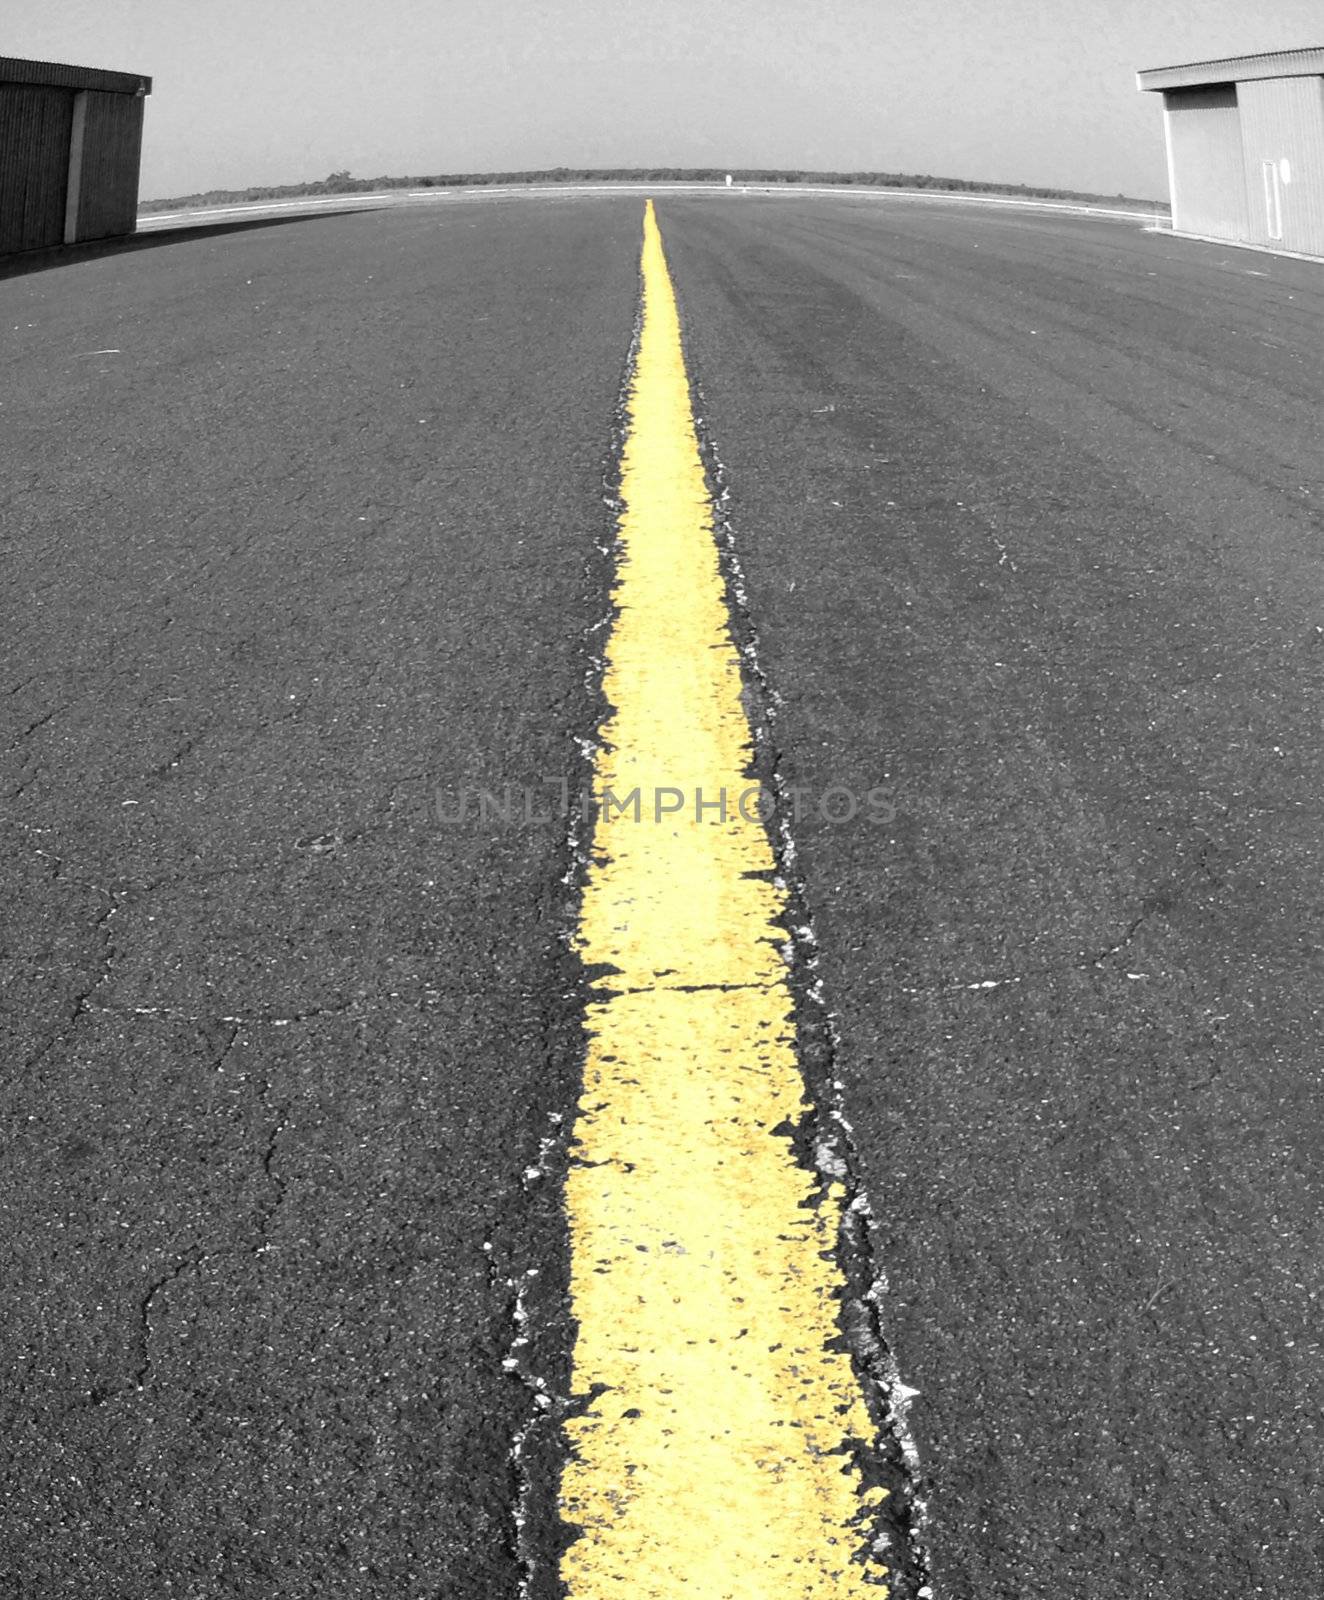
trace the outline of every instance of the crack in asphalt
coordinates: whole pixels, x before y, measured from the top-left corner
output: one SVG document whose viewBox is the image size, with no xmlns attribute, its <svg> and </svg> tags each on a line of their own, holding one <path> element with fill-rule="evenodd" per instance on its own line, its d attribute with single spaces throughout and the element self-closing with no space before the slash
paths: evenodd
<svg viewBox="0 0 1324 1600">
<path fill-rule="evenodd" d="M 1137 938 L 1141 930 L 1153 920 L 1174 910 L 1192 887 L 1197 875 L 1202 872 L 1216 888 L 1224 888 L 1224 882 L 1214 872 L 1208 861 L 1211 845 L 1205 844 L 1187 881 L 1172 899 L 1162 899 L 1160 903 L 1150 904 L 1131 920 L 1121 935 L 1113 942 L 1092 952 L 1080 951 L 1076 956 L 1004 973 L 996 977 L 920 987 L 903 987 L 901 992 L 910 995 L 943 995 L 995 989 L 1045 977 L 1102 968 L 1105 963 L 1129 947 Z"/>
<path fill-rule="evenodd" d="M 126 1382 L 97 1384 L 69 1409 L 101 1406 L 149 1387 L 153 1363 L 153 1311 L 161 1297 L 188 1272 L 199 1271 L 213 1261 L 225 1259 L 256 1259 L 270 1249 L 269 1238 L 274 1220 L 288 1197 L 289 1184 L 274 1167 L 280 1140 L 291 1122 L 289 1103 L 275 1105 L 275 1115 L 265 1133 L 257 1157 L 258 1167 L 272 1191 L 270 1202 L 259 1210 L 252 1236 L 247 1242 L 223 1245 L 209 1249 L 196 1245 L 181 1253 L 172 1265 L 152 1279 L 138 1298 L 135 1322 L 136 1362 Z M 240 1024 L 229 1023 L 211 1067 L 221 1071 L 244 1031 Z M 251 1079 L 255 1099 L 265 1112 L 272 1111 L 270 1078 Z"/>
<path fill-rule="evenodd" d="M 35 733 L 72 705 L 73 701 L 67 701 L 53 707 L 30 723 L 0 754 L 7 755 L 12 753 Z"/>
<path fill-rule="evenodd" d="M 26 1072 L 43 1061 L 55 1048 L 66 1042 L 76 1029 L 81 1019 L 92 1013 L 91 998 L 109 979 L 117 950 L 109 926 L 111 920 L 121 908 L 119 900 L 113 897 L 111 902 L 93 922 L 93 929 L 102 935 L 104 943 L 100 972 L 93 982 L 84 986 L 73 995 L 67 1020 L 35 1051 L 25 1059 L 22 1070 Z"/>
<path fill-rule="evenodd" d="M 590 778 L 596 735 L 607 710 L 601 682 L 605 664 L 597 643 L 616 617 L 611 592 L 619 540 L 618 525 L 621 460 L 628 428 L 628 403 L 642 328 L 642 296 L 636 295 L 635 322 L 622 370 L 601 477 L 601 503 L 608 517 L 582 567 L 585 592 L 605 597 L 603 613 L 584 630 L 580 646 L 585 664 L 579 689 L 559 698 L 580 763 L 580 782 L 573 784 L 563 844 L 565 862 L 551 916 L 565 976 L 561 989 L 545 1011 L 543 1045 L 550 1079 L 566 1097 L 547 1113 L 535 1160 L 524 1167 L 519 1185 L 486 1243 L 491 1291 L 502 1298 L 502 1317 L 511 1332 L 503 1367 L 528 1395 L 527 1410 L 512 1434 L 508 1458 L 512 1500 L 507 1546 L 518 1573 L 518 1600 L 561 1600 L 557 1569 L 564 1533 L 558 1515 L 559 1474 L 565 1448 L 562 1425 L 597 1397 L 571 1395 L 567 1335 L 569 1247 L 564 1214 L 564 1175 L 587 1047 L 583 1018 L 594 997 L 592 977 L 574 949 L 578 910 L 591 853 Z M 531 1200 L 556 1236 L 556 1272 L 541 1261 L 528 1265 Z"/>
<path fill-rule="evenodd" d="M 594 1001 L 602 1001 L 616 996 L 659 993 L 726 993 L 742 991 L 766 991 L 779 988 L 779 981 L 761 983 L 724 983 L 660 984 L 624 987 L 604 987 L 593 990 Z"/>
<path fill-rule="evenodd" d="M 907 1414 L 916 1392 L 904 1383 L 885 1329 L 885 1299 L 889 1287 L 872 1238 L 872 1209 L 863 1185 L 853 1131 L 844 1111 L 844 1084 L 839 1076 L 840 1040 L 819 973 L 818 942 L 791 825 L 796 811 L 775 734 L 775 721 L 784 702 L 764 668 L 731 513 L 732 495 L 726 469 L 706 421 L 706 404 L 696 355 L 690 355 L 694 421 L 712 498 L 715 531 L 726 587 L 732 634 L 740 654 L 746 690 L 742 695 L 753 738 L 752 772 L 775 798 L 769 833 L 792 932 L 782 952 L 795 1005 L 796 1049 L 805 1083 L 806 1110 L 798 1127 L 786 1128 L 801 1162 L 817 1179 L 823 1192 L 836 1183 L 847 1195 L 836 1253 L 847 1285 L 841 1308 L 841 1330 L 876 1433 L 874 1439 L 852 1441 L 862 1483 L 888 1491 L 868 1520 L 870 1553 L 886 1561 L 892 1600 L 933 1600 L 933 1568 L 928 1546 L 927 1483 Z"/>
<path fill-rule="evenodd" d="M 324 1016 L 357 1014 L 354 1001 L 343 999 L 286 1012 L 249 1012 L 220 1015 L 199 1013 L 188 1008 L 165 1005 L 137 1005 L 95 1000 L 96 994 L 110 982 L 115 962 L 121 953 L 110 926 L 120 911 L 164 889 L 261 873 L 269 868 L 270 862 L 242 862 L 214 868 L 197 868 L 166 874 L 140 882 L 129 881 L 114 889 L 87 879 L 67 875 L 65 858 L 35 842 L 46 831 L 17 820 L 14 825 L 27 837 L 31 850 L 50 867 L 50 882 L 62 882 L 99 897 L 105 902 L 89 926 L 102 937 L 103 945 L 96 976 L 76 990 L 69 999 L 66 1018 L 23 1061 L 24 1072 L 42 1063 L 56 1048 L 68 1042 L 84 1018 L 97 1014 L 157 1016 L 198 1024 L 219 1022 L 243 1027 L 264 1025 L 282 1027 L 298 1025 Z M 416 774 L 396 781 L 386 795 L 386 805 L 401 785 L 425 774 Z M 363 997 L 359 1006 L 366 1006 L 372 997 Z"/>
<path fill-rule="evenodd" d="M 326 1016 L 353 1016 L 357 1021 L 360 1016 L 353 1001 L 345 1000 L 314 1006 L 284 1015 L 265 1013 L 227 1014 L 199 1014 L 185 1009 L 166 1006 L 134 1006 L 115 1004 L 103 1004 L 95 1008 L 98 1012 L 117 1015 L 160 1016 L 200 1025 L 217 1022 L 247 1028 L 262 1026 L 283 1027 L 298 1025 Z"/>
</svg>

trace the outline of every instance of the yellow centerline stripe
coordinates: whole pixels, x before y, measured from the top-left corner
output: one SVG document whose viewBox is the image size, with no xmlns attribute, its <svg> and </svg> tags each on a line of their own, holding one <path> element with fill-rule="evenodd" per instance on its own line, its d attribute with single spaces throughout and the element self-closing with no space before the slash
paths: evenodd
<svg viewBox="0 0 1324 1600">
<path fill-rule="evenodd" d="M 588 1055 L 566 1186 L 575 1340 L 572 1393 L 594 1398 L 565 1425 L 570 1449 L 559 1490 L 562 1519 L 583 1530 L 562 1556 L 561 1576 L 571 1600 L 686 1596 L 694 1600 L 880 1600 L 882 1567 L 858 1559 L 882 1491 L 864 1487 L 854 1449 L 874 1433 L 840 1337 L 841 1271 L 835 1256 L 844 1195 L 799 1164 L 783 1131 L 806 1110 L 783 947 L 785 902 L 758 809 L 737 803 L 750 786 L 751 738 L 692 412 L 675 299 L 651 202 L 647 203 L 642 256 L 643 316 L 622 466 L 617 612 L 605 655 L 604 691 L 610 706 L 595 761 L 596 828 L 577 935 L 582 960 L 598 971 L 587 1011 Z M 684 809 L 657 814 L 653 796 L 663 788 L 681 792 Z M 642 809 L 603 807 L 606 795 L 623 802 L 638 788 Z"/>
</svg>

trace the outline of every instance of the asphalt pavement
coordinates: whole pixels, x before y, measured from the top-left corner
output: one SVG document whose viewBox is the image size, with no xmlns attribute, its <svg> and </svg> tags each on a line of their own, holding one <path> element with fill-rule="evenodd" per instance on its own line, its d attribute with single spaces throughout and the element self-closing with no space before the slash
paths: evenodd
<svg viewBox="0 0 1324 1600">
<path fill-rule="evenodd" d="M 566 825 L 448 824 L 468 789 L 514 781 L 579 783 L 578 733 L 599 715 L 585 682 L 584 633 L 602 612 L 611 513 L 601 496 L 635 306 L 638 212 L 320 219 L 101 258 L 5 283 L 6 593 L 6 1060 L 0 1213 L 7 1250 L 0 1592 L 37 1596 L 502 1596 L 516 1593 L 511 1445 L 532 1400 L 506 1368 L 519 1274 L 560 1251 L 557 1208 L 524 1185 L 552 1111 L 573 1102 L 578 1059 L 569 970 Z"/>
<path fill-rule="evenodd" d="M 638 289 L 639 200 L 559 195 L 180 231 L 0 282 L 4 732 L 3 973 L 0 1592 L 17 1596 L 431 1596 L 491 1600 L 549 1592 L 556 1435 L 526 1429 L 568 1370 L 565 1239 L 554 1160 L 583 1070 L 573 826 L 557 799 L 583 786 L 602 705 L 593 667 L 611 579 L 612 489 Z M 1324 269 L 1143 231 L 1136 222 L 895 200 L 711 194 L 659 202 L 733 590 L 794 858 L 782 857 L 813 945 L 824 1059 L 849 1124 L 889 1369 L 917 1395 L 896 1419 L 915 1511 L 907 1569 L 947 1600 L 1236 1600 L 1324 1593 L 1321 1084 Z M 474 814 L 477 789 L 538 792 L 532 818 Z M 841 800 L 883 789 L 882 822 Z"/>
</svg>

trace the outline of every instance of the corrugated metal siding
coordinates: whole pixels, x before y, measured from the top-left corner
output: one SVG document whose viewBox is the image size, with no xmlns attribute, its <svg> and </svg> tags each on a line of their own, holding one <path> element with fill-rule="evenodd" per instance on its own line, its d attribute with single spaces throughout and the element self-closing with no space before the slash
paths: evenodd
<svg viewBox="0 0 1324 1600">
<path fill-rule="evenodd" d="M 93 91 L 88 93 L 83 154 L 81 189 L 76 239 L 91 240 L 135 231 L 144 105 L 142 98 Z"/>
<path fill-rule="evenodd" d="M 1214 60 L 1139 71 L 1137 75 L 1138 88 L 1149 91 L 1238 83 L 1300 75 L 1324 75 L 1324 48 L 1309 48 Z"/>
<path fill-rule="evenodd" d="M 148 77 L 120 72 L 0 56 L 0 84 L 9 83 L 34 84 L 78 90 L 87 89 L 131 94 L 150 93 L 152 79 Z"/>
<path fill-rule="evenodd" d="M 70 90 L 32 85 L 0 84 L 0 254 L 58 244 L 63 238 L 70 138 L 74 96 Z"/>
<path fill-rule="evenodd" d="M 1238 85 L 1247 194 L 1250 198 L 1250 241 L 1304 253 L 1324 255 L 1324 78 L 1293 77 Z M 1282 237 L 1271 238 L 1262 164 L 1289 162 L 1289 180 L 1278 185 Z"/>
<path fill-rule="evenodd" d="M 1237 86 L 1226 85 L 1164 93 L 1164 100 L 1172 189 L 1173 227 L 1176 231 L 1211 235 L 1236 240 L 1247 240 L 1250 226 L 1240 124 Z"/>
</svg>

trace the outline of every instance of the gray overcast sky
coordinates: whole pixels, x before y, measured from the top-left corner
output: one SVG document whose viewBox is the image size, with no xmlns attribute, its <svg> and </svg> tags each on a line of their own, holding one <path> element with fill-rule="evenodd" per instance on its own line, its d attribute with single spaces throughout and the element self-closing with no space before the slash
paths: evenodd
<svg viewBox="0 0 1324 1600">
<path fill-rule="evenodd" d="M 0 24 L 0 53 L 150 73 L 142 188 L 143 198 L 324 177 L 338 168 L 363 176 L 562 166 L 699 165 L 905 171 L 1160 197 L 1167 191 L 1158 97 L 1135 92 L 1136 68 L 1324 43 L 1320 0 L 779 0 L 303 0 L 6 0 Z"/>
</svg>

